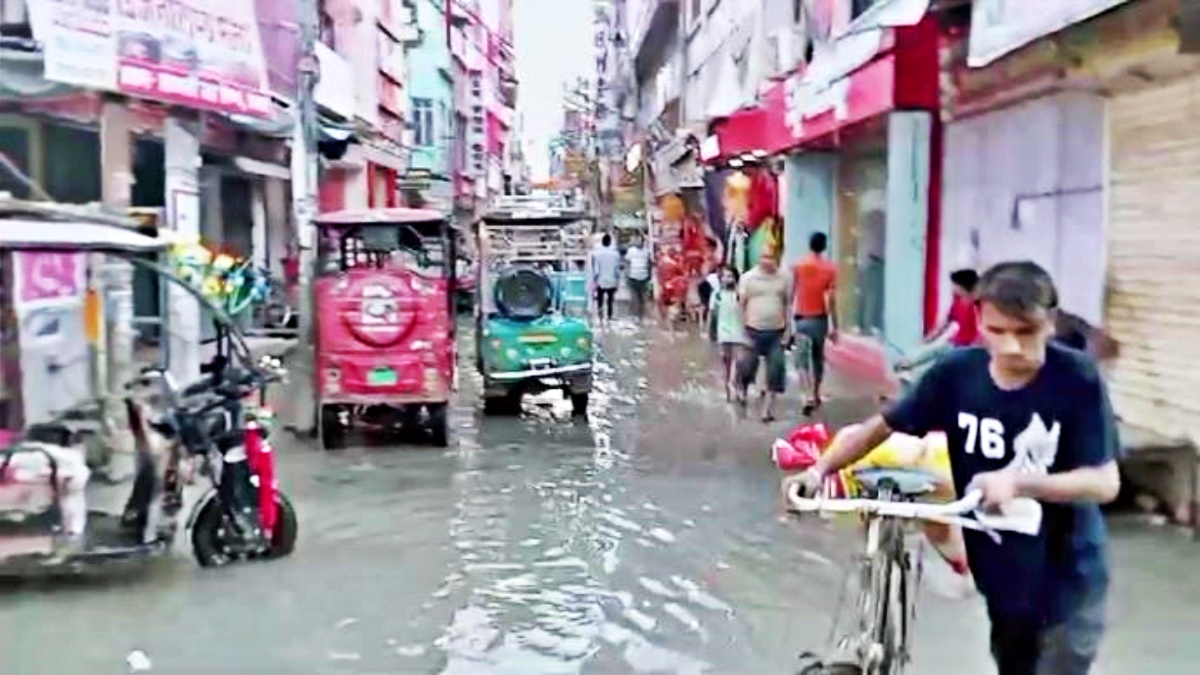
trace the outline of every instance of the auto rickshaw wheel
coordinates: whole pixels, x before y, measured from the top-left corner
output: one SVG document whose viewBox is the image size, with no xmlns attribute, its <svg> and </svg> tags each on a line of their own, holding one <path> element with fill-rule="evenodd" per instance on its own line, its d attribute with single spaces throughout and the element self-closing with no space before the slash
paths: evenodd
<svg viewBox="0 0 1200 675">
<path fill-rule="evenodd" d="M 346 442 L 346 431 L 339 418 L 339 406 L 331 405 L 325 405 L 320 407 L 320 434 L 322 446 L 326 451 L 344 449 Z"/>
<path fill-rule="evenodd" d="M 572 406 L 573 414 L 577 416 L 582 416 L 586 415 L 590 397 L 588 392 L 582 393 L 574 393 L 570 395 Z"/>
<path fill-rule="evenodd" d="M 428 422 L 432 444 L 436 447 L 448 447 L 449 443 L 449 417 L 448 404 L 444 403 L 427 405 L 428 417 Z"/>
</svg>

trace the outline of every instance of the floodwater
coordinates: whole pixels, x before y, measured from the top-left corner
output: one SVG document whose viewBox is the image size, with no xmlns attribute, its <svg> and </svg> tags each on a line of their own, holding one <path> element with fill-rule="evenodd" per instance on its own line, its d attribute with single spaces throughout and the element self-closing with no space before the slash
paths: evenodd
<svg viewBox="0 0 1200 675">
<path fill-rule="evenodd" d="M 290 559 L 218 570 L 199 570 L 183 546 L 173 559 L 118 578 L 0 588 L 0 645 L 5 673 L 70 675 L 142 672 L 193 674 L 351 674 L 729 673 L 753 675 L 794 672 L 798 653 L 825 644 L 855 542 L 853 529 L 840 523 L 781 518 L 768 442 L 787 422 L 771 428 L 733 416 L 714 385 L 707 346 L 698 340 L 619 323 L 603 331 L 597 391 L 588 420 L 572 421 L 567 404 L 552 396 L 528 402 L 519 418 L 483 418 L 472 379 L 466 376 L 454 419 L 457 443 L 448 451 L 419 447 L 359 447 L 331 455 L 298 438 L 279 441 L 285 487 L 301 514 L 299 549 Z M 1200 656 L 1200 573 L 1198 545 L 1168 529 L 1118 528 L 1114 547 L 1116 587 L 1103 673 L 1192 673 Z M 978 603 L 927 596 L 919 612 L 916 674 L 987 673 L 986 628 Z M 840 423 L 869 408 L 861 396 L 828 406 L 831 420 Z"/>
</svg>

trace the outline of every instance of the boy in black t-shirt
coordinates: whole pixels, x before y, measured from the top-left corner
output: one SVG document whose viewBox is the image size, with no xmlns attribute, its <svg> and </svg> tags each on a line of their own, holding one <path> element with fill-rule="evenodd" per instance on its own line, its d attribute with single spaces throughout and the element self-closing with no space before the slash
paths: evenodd
<svg viewBox="0 0 1200 675">
<path fill-rule="evenodd" d="M 1116 428 L 1106 389 L 1090 356 L 1052 343 L 1058 295 L 1048 273 L 1031 261 L 998 264 L 982 276 L 977 293 L 981 347 L 955 350 L 932 367 L 907 396 L 882 415 L 872 418 L 806 473 L 784 479 L 786 484 L 798 481 L 810 495 L 827 475 L 858 460 L 895 431 L 920 436 L 936 429 L 947 433 L 953 479 L 960 495 L 972 489 L 982 490 L 985 507 L 997 507 L 1017 497 L 1033 498 L 1045 504 L 1040 535 L 1006 534 L 998 544 L 979 532 L 964 532 L 971 571 L 987 604 L 992 625 L 991 650 L 1001 675 L 1086 675 L 1095 659 L 1104 630 L 1108 579 L 1105 526 L 1098 505 L 1115 499 L 1119 490 Z"/>
</svg>

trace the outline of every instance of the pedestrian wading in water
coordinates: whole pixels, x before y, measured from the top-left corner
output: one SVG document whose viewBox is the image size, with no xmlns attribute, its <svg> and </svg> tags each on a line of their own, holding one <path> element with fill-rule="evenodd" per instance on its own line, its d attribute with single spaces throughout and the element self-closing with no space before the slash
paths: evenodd
<svg viewBox="0 0 1200 675">
<path fill-rule="evenodd" d="M 745 357 L 747 339 L 742 317 L 738 288 L 739 275 L 733 267 L 720 268 L 718 287 L 710 296 L 710 312 L 713 318 L 714 336 L 720 351 L 723 381 L 727 400 L 732 400 L 736 393 L 737 383 L 735 376 L 737 364 Z"/>
<path fill-rule="evenodd" d="M 775 420 L 775 406 L 778 395 L 785 391 L 786 369 L 784 346 L 791 338 L 791 325 L 788 314 L 792 293 L 790 276 L 779 269 L 779 250 L 772 244 L 764 248 L 756 265 L 741 276 L 738 286 L 739 300 L 749 348 L 740 365 L 737 400 L 744 405 L 748 388 L 757 375 L 760 358 L 764 360 L 767 371 L 767 390 L 763 400 L 762 421 L 767 422 Z"/>
</svg>

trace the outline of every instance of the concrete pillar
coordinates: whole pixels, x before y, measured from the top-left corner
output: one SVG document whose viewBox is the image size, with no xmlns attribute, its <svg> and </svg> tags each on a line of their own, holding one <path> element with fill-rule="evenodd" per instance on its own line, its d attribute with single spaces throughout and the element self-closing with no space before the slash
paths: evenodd
<svg viewBox="0 0 1200 675">
<path fill-rule="evenodd" d="M 172 114 L 164 124 L 166 215 L 169 228 L 178 234 L 188 238 L 200 238 L 201 226 L 199 172 L 202 162 L 199 137 L 199 121 L 195 118 Z M 167 293 L 168 323 L 170 330 L 168 341 L 168 368 L 179 383 L 188 383 L 199 379 L 201 322 L 200 304 L 196 298 L 177 285 L 171 284 Z"/>
<path fill-rule="evenodd" d="M 886 229 L 884 281 L 884 334 L 892 350 L 909 353 L 922 343 L 924 335 L 924 278 L 929 208 L 931 138 L 933 121 L 930 113 L 921 111 L 898 112 L 890 113 L 888 123 L 888 153 L 886 203 Z"/>
<path fill-rule="evenodd" d="M 251 256 L 255 266 L 264 269 L 270 268 L 269 251 L 271 234 L 268 229 L 265 195 L 265 178 L 257 178 L 251 181 L 251 217 L 252 221 L 251 238 L 252 249 Z"/>
<path fill-rule="evenodd" d="M 116 395 L 135 374 L 133 313 L 133 270 L 131 264 L 112 257 L 92 256 L 90 260 L 89 288 L 103 299 L 104 330 L 97 337 L 95 351 L 94 385 L 97 394 Z M 101 194 L 104 205 L 112 210 L 125 211 L 130 207 L 133 181 L 132 160 L 133 147 L 129 112 L 121 100 L 105 100 L 102 105 L 100 119 L 101 169 L 103 176 Z M 104 412 L 109 428 L 109 445 L 114 452 L 107 470 L 111 479 L 118 480 L 132 475 L 134 445 L 123 407 L 107 399 Z"/>
<path fill-rule="evenodd" d="M 290 212 L 290 207 L 286 192 L 287 182 L 277 178 L 266 178 L 264 188 L 264 206 L 267 217 L 267 228 L 266 242 L 267 250 L 266 259 L 273 276 L 281 279 L 283 274 L 281 262 L 295 242 L 295 233 Z"/>
</svg>

